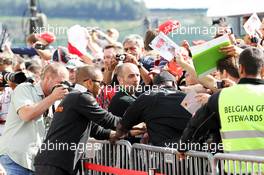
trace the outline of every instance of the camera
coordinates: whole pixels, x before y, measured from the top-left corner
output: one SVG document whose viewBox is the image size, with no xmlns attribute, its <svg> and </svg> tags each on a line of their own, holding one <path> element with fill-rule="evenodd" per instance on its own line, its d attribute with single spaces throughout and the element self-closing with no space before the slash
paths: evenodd
<svg viewBox="0 0 264 175">
<path fill-rule="evenodd" d="M 36 49 L 45 50 L 46 46 L 42 44 L 37 43 L 34 48 Z"/>
<path fill-rule="evenodd" d="M 119 61 L 124 61 L 126 58 L 126 54 L 116 54 L 116 60 Z"/>
<path fill-rule="evenodd" d="M 259 40 L 258 37 L 254 36 L 251 38 L 251 42 L 257 44 Z"/>
<path fill-rule="evenodd" d="M 101 29 L 97 27 L 88 27 L 87 30 L 90 35 L 93 35 L 91 34 L 95 33 Z"/>
<path fill-rule="evenodd" d="M 216 25 L 216 24 L 220 26 L 225 26 L 226 24 L 226 19 L 221 17 L 222 18 L 214 19 L 212 21 L 212 25 Z"/>
<path fill-rule="evenodd" d="M 59 87 L 63 87 L 63 88 L 68 90 L 69 92 L 73 90 L 73 86 L 70 82 L 66 81 L 62 81 L 64 82 L 60 82 L 60 84 L 56 85 L 52 88 L 52 92 L 55 88 Z"/>
<path fill-rule="evenodd" d="M 13 73 L 9 72 L 2 72 L 0 75 L 2 76 L 2 80 L 3 78 L 1 85 L 0 83 L 0 87 L 4 87 L 6 85 L 7 81 L 14 82 L 12 83 L 19 84 L 25 82 L 28 80 L 26 76 L 23 72 L 17 72 Z"/>
</svg>

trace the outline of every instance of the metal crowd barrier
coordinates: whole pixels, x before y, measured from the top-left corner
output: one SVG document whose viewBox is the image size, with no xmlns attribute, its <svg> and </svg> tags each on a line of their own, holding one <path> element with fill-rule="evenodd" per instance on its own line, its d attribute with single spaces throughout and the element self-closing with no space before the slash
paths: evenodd
<svg viewBox="0 0 264 175">
<path fill-rule="evenodd" d="M 153 146 L 141 144 L 133 144 L 131 154 L 131 165 L 134 170 L 147 171 L 154 168 L 159 173 L 169 175 L 203 175 L 212 174 L 213 157 L 212 154 L 204 152 L 190 152 L 186 153 L 186 158 L 180 161 L 177 155 L 177 150 L 175 149 L 160 147 Z"/>
<path fill-rule="evenodd" d="M 186 157 L 182 160 L 180 160 L 176 149 L 140 144 L 133 144 L 133 147 L 128 141 L 122 140 L 118 141 L 114 146 L 108 141 L 89 139 L 88 142 L 90 146 L 86 151 L 82 159 L 83 163 L 89 163 L 96 164 L 108 167 L 112 167 L 130 170 L 149 172 L 149 170 L 155 170 L 155 172 L 167 175 L 234 175 L 238 174 L 242 175 L 264 175 L 264 157 L 241 155 L 227 154 L 219 153 L 213 156 L 212 153 L 191 151 L 185 153 Z M 89 170 L 86 169 L 82 174 L 91 175 L 106 175 L 107 173 Z"/>
<path fill-rule="evenodd" d="M 223 153 L 219 153 L 214 156 L 214 164 L 215 172 L 220 174 L 224 174 L 231 175 L 229 174 L 237 175 L 235 174 L 244 175 L 249 175 L 247 174 L 254 175 L 264 175 L 264 157 L 253 156 L 245 155 L 240 155 Z"/>
<path fill-rule="evenodd" d="M 129 141 L 123 140 L 117 141 L 115 145 L 111 144 L 110 143 L 110 142 L 105 140 L 101 140 L 89 139 L 88 142 L 90 146 L 86 151 L 82 159 L 84 164 L 85 163 L 92 163 L 100 165 L 109 166 L 119 168 L 130 169 L 130 163 L 129 165 L 130 159 L 131 145 Z M 91 175 L 102 175 L 107 173 L 105 173 L 92 171 L 90 170 L 86 170 L 85 169 L 84 174 Z"/>
</svg>

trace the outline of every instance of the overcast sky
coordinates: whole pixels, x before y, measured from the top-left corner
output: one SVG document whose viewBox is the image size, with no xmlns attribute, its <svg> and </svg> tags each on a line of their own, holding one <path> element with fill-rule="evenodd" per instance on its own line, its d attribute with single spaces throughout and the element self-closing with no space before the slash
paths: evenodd
<svg viewBox="0 0 264 175">
<path fill-rule="evenodd" d="M 144 0 L 146 4 L 147 8 L 208 8 L 212 4 L 212 0 Z"/>
<path fill-rule="evenodd" d="M 219 16 L 223 15 L 224 16 L 242 14 L 250 14 L 256 12 L 263 12 L 264 14 L 263 6 L 264 8 L 264 0 L 144 0 L 146 4 L 147 8 L 170 8 L 174 9 L 195 8 L 209 8 L 208 13 L 207 15 L 212 16 Z"/>
</svg>

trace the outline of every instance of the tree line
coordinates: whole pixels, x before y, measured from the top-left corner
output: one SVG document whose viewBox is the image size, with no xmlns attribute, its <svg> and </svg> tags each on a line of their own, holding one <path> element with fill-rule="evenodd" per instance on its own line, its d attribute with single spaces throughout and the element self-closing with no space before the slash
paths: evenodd
<svg viewBox="0 0 264 175">
<path fill-rule="evenodd" d="M 147 10 L 143 0 L 70 0 L 72 1 L 64 0 L 52 0 L 54 1 L 46 0 L 47 1 L 41 0 L 36 0 L 38 5 L 38 10 L 40 10 L 44 13 L 49 17 L 54 17 L 77 18 L 91 19 L 106 20 L 110 19 L 113 20 L 134 20 L 143 18 Z M 20 16 L 29 14 L 28 5 L 29 7 L 28 1 L 22 0 L 0 0 L 0 16 Z"/>
</svg>

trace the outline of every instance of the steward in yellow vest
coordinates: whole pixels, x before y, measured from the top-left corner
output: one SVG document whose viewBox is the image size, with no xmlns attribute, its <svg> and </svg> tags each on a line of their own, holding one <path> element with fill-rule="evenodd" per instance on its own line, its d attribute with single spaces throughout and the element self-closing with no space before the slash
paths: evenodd
<svg viewBox="0 0 264 175">
<path fill-rule="evenodd" d="M 222 142 L 217 145 L 223 145 L 217 148 L 222 152 L 242 155 L 264 156 L 264 80 L 262 79 L 264 74 L 264 52 L 260 49 L 251 47 L 244 50 L 239 57 L 239 70 L 240 80 L 236 86 L 225 88 L 219 92 L 214 94 L 209 98 L 208 103 L 199 109 L 187 125 L 186 129 L 185 129 L 181 138 L 181 143 L 186 143 L 195 142 L 194 138 L 198 138 L 208 133 L 208 131 L 213 131 L 217 130 L 221 136 Z M 246 173 L 245 163 L 241 165 L 237 164 L 235 169 L 232 162 L 230 163 L 229 171 L 234 174 L 241 172 Z M 254 166 L 254 172 L 258 172 L 260 170 Z M 247 170 L 251 173 L 251 166 L 248 166 Z M 262 164 L 261 172 L 264 173 L 264 168 Z M 186 150 L 178 150 L 181 152 L 188 151 Z M 225 167 L 225 171 L 227 171 L 227 167 Z"/>
</svg>

